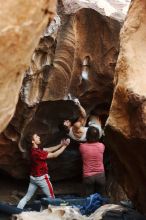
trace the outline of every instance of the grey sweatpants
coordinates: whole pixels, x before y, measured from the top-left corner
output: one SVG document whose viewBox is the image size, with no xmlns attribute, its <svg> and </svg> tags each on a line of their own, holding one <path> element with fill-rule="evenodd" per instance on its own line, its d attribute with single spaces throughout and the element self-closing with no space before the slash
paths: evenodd
<svg viewBox="0 0 146 220">
<path fill-rule="evenodd" d="M 49 198 L 55 198 L 52 185 L 49 179 L 49 177 L 47 174 L 39 177 L 36 177 L 30 176 L 30 181 L 29 185 L 28 190 L 25 196 L 22 198 L 17 206 L 17 208 L 19 208 L 23 209 L 27 202 L 31 199 L 38 187 L 40 187 L 45 195 Z"/>
</svg>

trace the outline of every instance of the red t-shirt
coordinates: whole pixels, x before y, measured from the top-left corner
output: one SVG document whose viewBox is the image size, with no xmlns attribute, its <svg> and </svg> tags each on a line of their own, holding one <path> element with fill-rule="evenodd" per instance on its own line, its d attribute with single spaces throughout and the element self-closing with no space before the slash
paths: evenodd
<svg viewBox="0 0 146 220">
<path fill-rule="evenodd" d="M 32 148 L 31 151 L 31 175 L 35 177 L 39 177 L 43 175 L 48 174 L 48 167 L 46 161 L 48 154 L 48 152 L 37 148 Z"/>
<path fill-rule="evenodd" d="M 80 146 L 80 150 L 83 162 L 83 175 L 84 177 L 91 176 L 95 175 L 99 173 L 103 173 L 104 171 L 103 159 L 103 155 L 105 147 L 102 143 L 97 142 L 95 143 L 81 143 Z"/>
</svg>

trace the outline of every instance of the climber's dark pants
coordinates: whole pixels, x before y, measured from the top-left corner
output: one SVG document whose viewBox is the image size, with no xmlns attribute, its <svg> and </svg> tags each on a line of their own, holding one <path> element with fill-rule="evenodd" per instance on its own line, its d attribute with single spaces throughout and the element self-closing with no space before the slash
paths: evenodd
<svg viewBox="0 0 146 220">
<path fill-rule="evenodd" d="M 98 193 L 104 195 L 105 195 L 105 175 L 104 173 L 100 173 L 93 176 L 85 177 L 84 176 L 83 181 L 85 185 L 86 196 L 96 193 Z"/>
</svg>

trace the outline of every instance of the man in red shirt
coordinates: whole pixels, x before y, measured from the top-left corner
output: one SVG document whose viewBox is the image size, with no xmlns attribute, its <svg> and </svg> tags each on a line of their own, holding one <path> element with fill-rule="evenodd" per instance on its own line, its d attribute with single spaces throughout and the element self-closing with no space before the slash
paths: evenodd
<svg viewBox="0 0 146 220">
<path fill-rule="evenodd" d="M 31 199 L 38 187 L 40 187 L 46 196 L 50 198 L 55 198 L 51 182 L 50 182 L 48 174 L 48 167 L 46 161 L 46 159 L 56 158 L 57 157 L 64 151 L 69 144 L 70 143 L 70 139 L 63 140 L 59 145 L 52 147 L 41 149 L 40 145 L 41 143 L 40 138 L 37 134 L 33 134 L 32 139 L 31 158 L 31 166 L 30 181 L 27 193 L 26 194 L 20 201 L 17 207 L 23 209 L 27 202 Z"/>
<path fill-rule="evenodd" d="M 101 194 L 104 194 L 105 192 L 105 188 L 104 190 L 105 184 L 105 178 L 103 160 L 103 155 L 105 147 L 102 143 L 98 142 L 99 138 L 99 132 L 97 128 L 91 126 L 91 127 L 88 128 L 86 136 L 87 140 L 87 142 L 83 143 L 80 144 L 80 152 L 82 157 L 83 165 L 83 180 L 85 184 L 86 191 L 86 195 L 89 195 L 97 192 Z"/>
</svg>

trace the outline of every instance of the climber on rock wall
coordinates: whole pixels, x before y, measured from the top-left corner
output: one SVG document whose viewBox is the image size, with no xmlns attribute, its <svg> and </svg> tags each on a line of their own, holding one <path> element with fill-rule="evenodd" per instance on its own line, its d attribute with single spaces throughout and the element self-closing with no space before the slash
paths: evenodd
<svg viewBox="0 0 146 220">
<path fill-rule="evenodd" d="M 27 193 L 26 194 L 20 201 L 17 207 L 23 209 L 27 202 L 31 199 L 38 187 L 40 187 L 45 195 L 49 198 L 55 198 L 52 185 L 49 179 L 48 171 L 48 167 L 46 161 L 48 159 L 55 158 L 59 156 L 66 148 L 69 144 L 70 143 L 70 139 L 62 140 L 60 144 L 52 147 L 46 148 L 41 149 L 43 148 L 39 145 L 41 144 L 40 138 L 37 134 L 33 134 L 31 140 L 32 138 L 31 158 L 31 164 L 30 181 Z"/>
<path fill-rule="evenodd" d="M 80 112 L 80 117 L 74 122 L 73 123 L 69 120 L 64 120 L 64 121 L 63 125 L 66 131 L 68 131 L 68 135 L 73 139 L 80 142 L 85 142 L 86 140 L 86 135 L 87 131 L 90 126 L 94 127 L 98 130 L 100 139 L 103 134 L 103 131 L 101 125 L 101 121 L 100 123 L 99 117 L 95 116 L 96 115 L 91 115 L 89 119 L 88 125 L 87 127 L 85 126 L 87 119 L 86 111 L 85 110 L 81 105 L 78 99 L 74 99 L 74 101 L 79 108 Z"/>
</svg>

